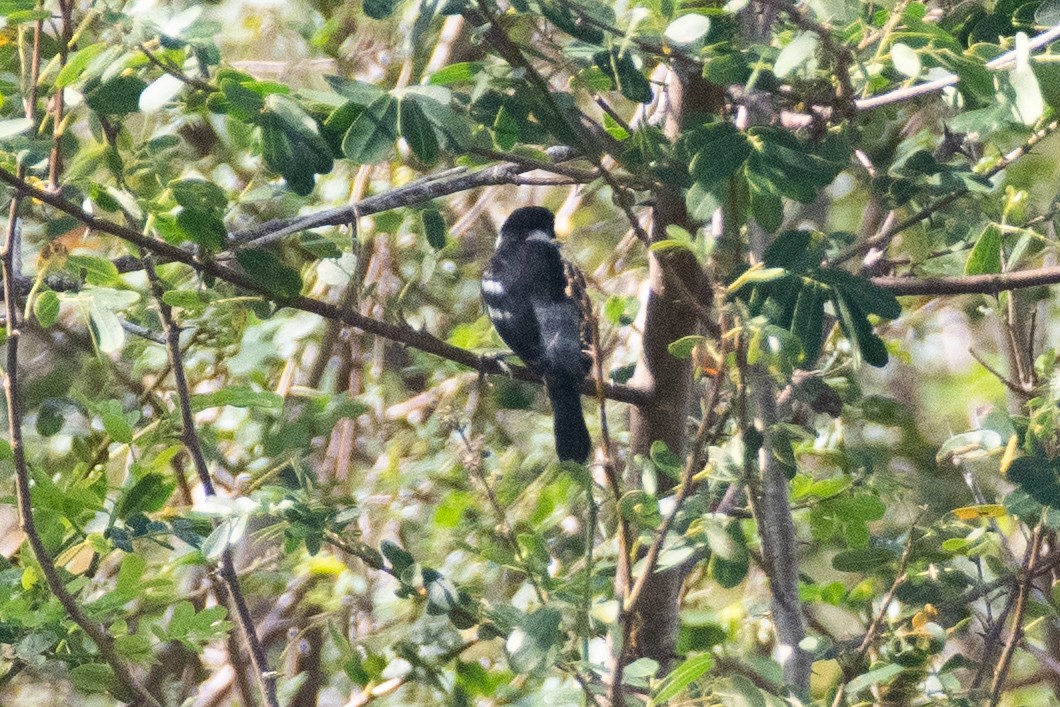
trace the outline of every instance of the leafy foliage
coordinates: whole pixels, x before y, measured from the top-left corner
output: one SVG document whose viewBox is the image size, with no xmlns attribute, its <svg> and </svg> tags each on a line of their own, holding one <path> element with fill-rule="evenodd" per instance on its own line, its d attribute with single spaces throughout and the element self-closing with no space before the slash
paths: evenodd
<svg viewBox="0 0 1060 707">
<path fill-rule="evenodd" d="M 355 704 L 580 704 L 622 697 L 653 705 L 855 701 L 1044 704 L 1050 683 L 1034 667 L 1055 648 L 1054 534 L 1060 526 L 1055 342 L 1042 334 L 1056 307 L 1044 287 L 1015 291 L 1011 276 L 1034 269 L 1032 285 L 1052 284 L 1057 207 L 1055 126 L 1060 97 L 1055 44 L 1031 38 L 1056 24 L 1057 4 L 1016 1 L 932 9 L 919 2 L 819 4 L 796 8 L 586 0 L 292 2 L 249 8 L 237 0 L 174 8 L 16 1 L 0 2 L 0 168 L 20 250 L 4 271 L 15 297 L 3 341 L 19 343 L 12 419 L 26 439 L 0 444 L 0 641 L 4 647 L 0 702 L 66 691 L 117 702 L 134 698 L 130 674 L 166 705 L 202 698 L 225 661 L 246 685 L 257 684 L 250 664 L 230 651 L 247 634 L 240 596 L 291 705 L 330 695 Z M 500 347 L 478 305 L 478 280 L 498 223 L 517 204 L 555 208 L 568 253 L 586 271 L 598 323 L 602 399 L 590 415 L 596 441 L 606 419 L 610 449 L 591 467 L 555 464 L 543 396 L 523 372 L 485 378 Z M 644 442 L 618 401 L 660 404 L 636 386 L 658 374 L 664 391 L 690 380 L 692 432 Z M 780 612 L 813 618 L 797 649 L 810 657 L 805 687 L 792 678 Z M 648 657 L 635 614 L 646 605 L 674 619 L 670 645 Z M 689 322 L 680 338 L 640 294 L 677 295 Z M 780 518 L 762 516 L 774 466 L 789 493 Z M 661 572 L 689 574 L 680 598 L 651 594 Z M 214 581 L 230 555 L 242 571 L 236 597 Z M 98 641 L 55 591 L 53 576 L 107 640 Z M 17 524 L 22 481 L 29 487 L 35 535 Z M 207 496 L 194 468 L 200 453 L 219 495 Z M 644 356 L 665 351 L 673 371 L 645 371 Z M 760 413 L 760 385 L 774 391 L 775 419 Z M 798 596 L 783 596 L 779 576 L 791 569 Z M 788 556 L 774 555 L 789 525 Z M 773 18 L 754 33 L 750 17 Z"/>
</svg>

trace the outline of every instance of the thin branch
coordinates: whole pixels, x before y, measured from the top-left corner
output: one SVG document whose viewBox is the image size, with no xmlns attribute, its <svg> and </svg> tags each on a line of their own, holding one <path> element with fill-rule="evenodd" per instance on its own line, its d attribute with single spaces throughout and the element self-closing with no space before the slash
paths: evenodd
<svg viewBox="0 0 1060 707">
<path fill-rule="evenodd" d="M 173 318 L 172 309 L 163 299 L 163 287 L 148 256 L 144 262 L 144 268 L 149 278 L 159 309 L 165 333 L 182 423 L 181 439 L 191 458 L 201 484 L 207 496 L 215 496 L 216 492 L 205 458 L 196 428 L 192 410 L 190 389 L 186 378 L 180 341 L 180 330 Z M 259 639 L 236 572 L 230 548 L 226 546 L 222 554 L 219 572 L 231 600 L 236 609 L 236 619 L 241 628 L 263 696 L 268 707 L 280 707 L 276 692 L 276 674 L 269 669 L 266 653 Z"/>
<path fill-rule="evenodd" d="M 972 347 L 967 350 L 973 358 L 1012 392 L 1023 400 L 1027 400 L 1033 396 L 1033 391 L 1009 379 L 1002 373 L 986 362 Z"/>
<path fill-rule="evenodd" d="M 899 233 L 927 219 L 969 192 L 965 187 L 943 197 L 931 204 L 921 209 L 911 216 L 895 224 L 888 219 L 889 226 L 875 236 L 869 238 L 842 251 L 826 264 L 833 266 L 862 255 L 874 248 L 884 248 Z M 1018 159 L 1028 153 L 1040 142 L 1060 128 L 1060 121 L 1053 121 L 1030 136 L 1023 144 L 1009 152 L 982 175 L 988 178 L 994 177 Z"/>
<path fill-rule="evenodd" d="M 989 704 L 992 707 L 998 704 L 1011 661 L 1016 648 L 1020 641 L 1023 630 L 1022 622 L 1033 575 L 1042 543 L 1044 520 L 1035 527 L 1027 557 L 1018 583 L 1016 603 L 1013 612 L 1013 620 L 1011 632 L 1000 658 L 994 677 Z"/>
<path fill-rule="evenodd" d="M 956 75 L 947 77 L 905 88 L 898 89 L 887 93 L 855 101 L 855 108 L 859 111 L 871 110 L 883 106 L 936 92 L 950 86 L 956 85 L 961 78 Z M 1038 35 L 1029 41 L 1028 51 L 1034 51 L 1051 43 L 1060 37 L 1060 25 L 1057 25 Z M 986 63 L 985 68 L 992 70 L 998 70 L 1006 68 L 1015 62 L 1017 57 L 1017 50 L 1013 49 Z"/>
<path fill-rule="evenodd" d="M 142 704 L 159 707 L 159 703 L 140 681 L 135 678 L 116 649 L 114 639 L 104 627 L 90 619 L 66 586 L 38 531 L 33 512 L 30 483 L 30 472 L 26 458 L 22 431 L 23 417 L 19 371 L 19 345 L 21 337 L 20 323 L 15 291 L 19 260 L 18 245 L 18 219 L 23 195 L 16 194 L 11 203 L 5 239 L 0 254 L 5 303 L 7 338 L 6 370 L 4 380 L 11 451 L 15 470 L 16 498 L 21 527 L 50 591 L 61 603 L 66 613 L 96 645 L 100 655 L 110 666 L 118 683 L 130 691 Z M 38 20 L 34 31 L 33 60 L 29 83 L 36 86 L 40 49 L 41 24 Z M 28 104 L 26 114 L 30 121 L 35 120 L 35 105 Z M 19 175 L 11 175 L 21 181 L 25 173 L 25 165 L 19 164 Z"/>
<path fill-rule="evenodd" d="M 1056 284 L 1060 283 L 1060 266 L 1051 266 L 1028 270 L 1003 273 L 960 276 L 916 277 L 902 277 L 888 276 L 871 278 L 873 283 L 898 295 L 946 295 L 979 294 L 996 295 L 1001 292 Z"/>
<path fill-rule="evenodd" d="M 384 193 L 367 197 L 354 204 L 339 208 L 329 209 L 305 216 L 271 221 L 252 228 L 230 233 L 228 239 L 230 245 L 264 245 L 299 231 L 318 227 L 345 225 L 357 218 L 428 201 L 441 197 L 482 187 L 517 183 L 520 174 L 537 169 L 551 171 L 547 162 L 535 161 L 533 166 L 512 162 L 506 162 L 474 171 L 463 168 L 448 170 L 440 175 L 430 176 Z M 546 151 L 556 165 L 574 159 L 578 152 L 572 148 L 560 146 Z M 592 174 L 590 181 L 597 176 Z"/>
<path fill-rule="evenodd" d="M 145 44 L 141 44 L 139 48 L 144 54 L 150 62 L 158 67 L 165 73 L 192 87 L 208 92 L 214 92 L 218 90 L 215 86 L 201 79 L 187 76 L 181 69 L 159 59 Z"/>
<path fill-rule="evenodd" d="M 262 295 L 279 305 L 315 314 L 454 362 L 487 374 L 501 374 L 540 384 L 540 378 L 523 366 L 506 366 L 491 356 L 483 356 L 452 345 L 428 333 L 408 326 L 388 323 L 305 296 L 285 296 L 274 293 L 267 287 L 216 261 L 201 259 L 194 254 L 160 240 L 147 237 L 138 231 L 92 215 L 59 195 L 36 188 L 9 171 L 0 168 L 0 180 L 22 194 L 30 196 L 71 216 L 98 232 L 113 235 L 163 259 L 180 262 L 203 274 L 210 275 L 242 288 Z M 645 391 L 631 386 L 609 383 L 604 386 L 605 395 L 610 399 L 635 405 L 647 404 L 649 396 Z M 596 395 L 596 385 L 588 379 L 583 386 L 583 394 Z M 347 209 L 333 210 L 345 213 Z"/>
</svg>

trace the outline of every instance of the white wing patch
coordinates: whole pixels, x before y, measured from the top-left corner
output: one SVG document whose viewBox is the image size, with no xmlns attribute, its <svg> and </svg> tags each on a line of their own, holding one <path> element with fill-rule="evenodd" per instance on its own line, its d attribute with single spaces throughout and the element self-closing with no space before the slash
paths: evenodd
<svg viewBox="0 0 1060 707">
<path fill-rule="evenodd" d="M 487 312 L 490 319 L 494 320 L 509 321 L 512 317 L 512 313 L 506 310 L 496 308 L 491 306 L 487 306 Z"/>
<path fill-rule="evenodd" d="M 482 281 L 482 289 L 485 294 L 490 295 L 502 295 L 505 293 L 505 289 L 503 285 L 500 281 L 492 279 L 486 279 Z"/>
</svg>

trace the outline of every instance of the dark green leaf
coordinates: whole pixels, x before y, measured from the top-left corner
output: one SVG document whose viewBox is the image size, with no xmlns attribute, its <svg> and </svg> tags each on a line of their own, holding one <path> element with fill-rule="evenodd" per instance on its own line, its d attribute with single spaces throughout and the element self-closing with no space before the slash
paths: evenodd
<svg viewBox="0 0 1060 707">
<path fill-rule="evenodd" d="M 446 244 L 447 231 L 445 221 L 439 212 L 435 209 L 427 209 L 421 212 L 422 227 L 426 238 L 429 244 L 437 250 L 444 248 Z"/>
<path fill-rule="evenodd" d="M 1038 457 L 1026 456 L 1013 460 L 1006 475 L 1010 481 L 1017 484 L 1032 498 L 1043 505 L 1051 507 L 1060 507 L 1060 476 L 1057 472 L 1056 464 Z"/>
<path fill-rule="evenodd" d="M 799 291 L 791 321 L 790 330 L 799 340 L 803 349 L 803 361 L 809 368 L 816 361 L 822 344 L 824 307 L 828 299 L 826 292 L 822 288 L 806 283 Z"/>
<path fill-rule="evenodd" d="M 522 617 L 510 635 L 506 644 L 512 669 L 520 673 L 532 673 L 545 669 L 558 649 L 560 641 L 559 629 L 562 618 L 561 611 L 549 608 L 541 608 Z"/>
<path fill-rule="evenodd" d="M 394 13 L 400 0 L 362 0 L 362 7 L 365 14 L 374 19 L 380 20 L 385 19 Z"/>
<path fill-rule="evenodd" d="M 149 513 L 159 510 L 166 502 L 172 494 L 175 487 L 174 483 L 168 482 L 164 476 L 155 472 L 151 472 L 138 479 L 124 494 L 119 501 L 115 510 L 116 516 L 123 520 L 137 513 Z"/>
<path fill-rule="evenodd" d="M 1001 269 L 1001 245 L 1002 235 L 1000 229 L 990 224 L 983 230 L 969 254 L 965 267 L 965 274 L 972 275 L 1000 273 Z"/>
<path fill-rule="evenodd" d="M 408 144 L 413 153 L 422 161 L 429 165 L 434 163 L 438 158 L 439 148 L 434 130 L 420 106 L 419 102 L 411 98 L 399 99 L 399 117 L 398 130 L 400 135 Z"/>
<path fill-rule="evenodd" d="M 397 137 L 397 101 L 389 95 L 383 95 L 367 107 L 357 118 L 350 127 L 343 141 L 342 149 L 346 157 L 356 164 L 371 164 L 382 160 L 389 154 Z"/>
<path fill-rule="evenodd" d="M 301 293 L 302 281 L 298 272 L 286 265 L 271 251 L 263 249 L 245 249 L 237 252 L 237 260 L 247 274 L 248 278 L 263 289 L 283 298 L 291 298 L 296 297 Z"/>
<path fill-rule="evenodd" d="M 680 694 L 684 689 L 707 673 L 714 664 L 713 656 L 708 653 L 688 658 L 672 670 L 659 684 L 649 703 L 649 707 L 666 704 L 670 700 Z"/>
<path fill-rule="evenodd" d="M 147 82 L 135 75 L 122 75 L 97 85 L 85 94 L 86 103 L 92 110 L 104 115 L 113 115 L 133 113 L 139 111 L 139 96 L 147 86 Z"/>
</svg>

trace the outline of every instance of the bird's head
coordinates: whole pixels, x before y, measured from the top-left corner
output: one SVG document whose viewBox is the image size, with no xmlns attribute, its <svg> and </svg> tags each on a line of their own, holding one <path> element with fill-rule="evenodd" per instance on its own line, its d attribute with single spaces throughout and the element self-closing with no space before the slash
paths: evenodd
<svg viewBox="0 0 1060 707">
<path fill-rule="evenodd" d="M 501 227 L 497 245 L 506 244 L 516 244 L 531 239 L 537 239 L 551 241 L 555 240 L 554 219 L 553 213 L 544 207 L 532 206 L 516 209 L 508 218 Z"/>
</svg>

